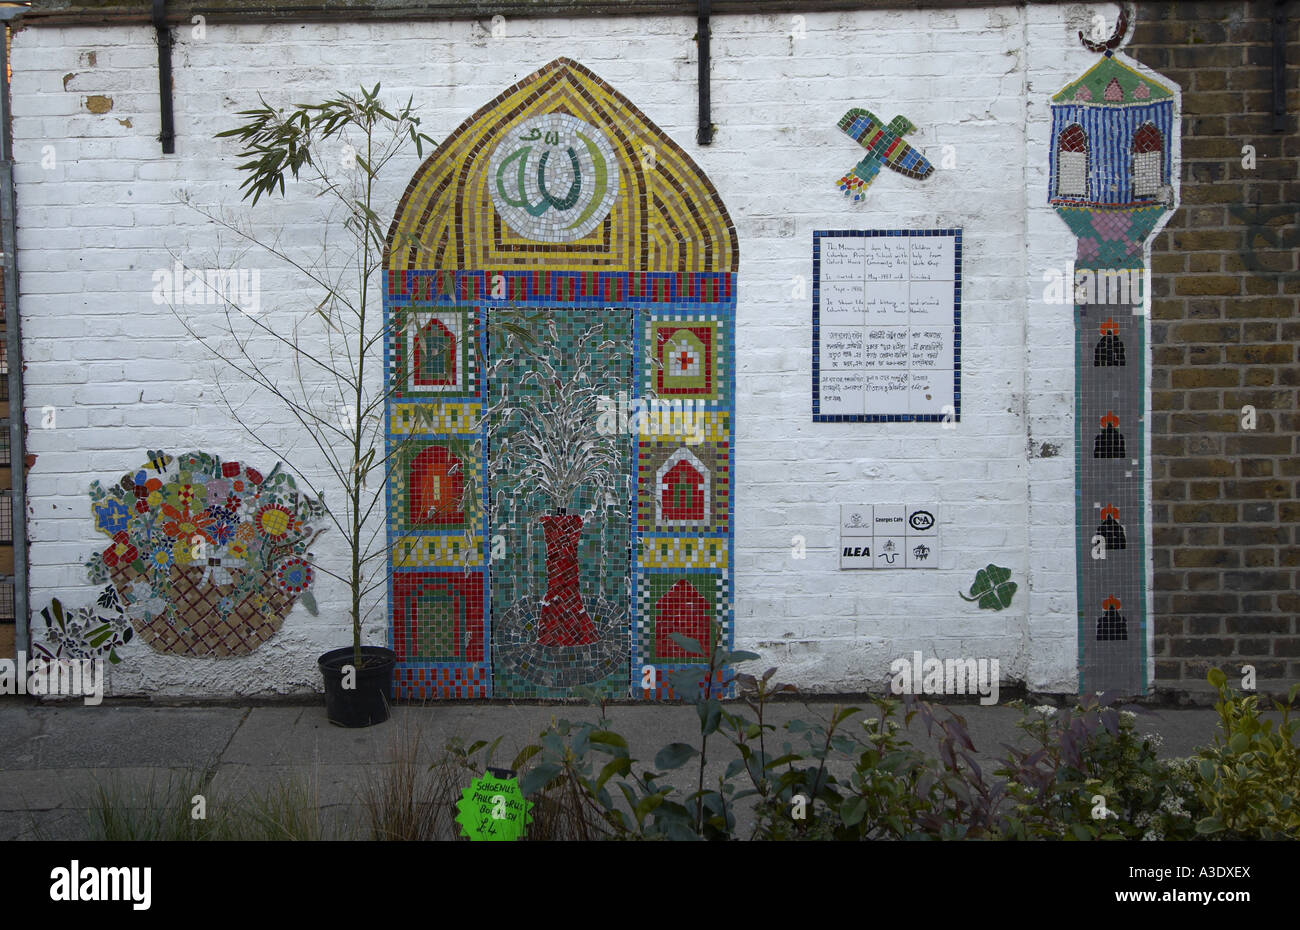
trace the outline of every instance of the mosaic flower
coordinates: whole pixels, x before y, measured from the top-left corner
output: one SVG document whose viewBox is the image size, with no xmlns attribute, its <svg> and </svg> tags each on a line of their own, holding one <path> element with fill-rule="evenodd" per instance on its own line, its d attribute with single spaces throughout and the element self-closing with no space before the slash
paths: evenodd
<svg viewBox="0 0 1300 930">
<path fill-rule="evenodd" d="M 247 480 L 254 485 L 260 485 L 264 479 L 260 472 L 250 467 L 245 469 L 244 473 Z"/>
<path fill-rule="evenodd" d="M 174 538 L 182 538 L 192 542 L 194 537 L 198 536 L 207 541 L 212 541 L 209 535 L 209 529 L 213 521 L 211 516 L 206 512 L 195 513 L 179 512 L 170 505 L 164 505 L 162 509 L 164 515 L 173 518 L 162 525 L 163 532 Z"/>
<path fill-rule="evenodd" d="M 227 596 L 221 598 L 217 603 L 216 608 L 219 614 L 224 617 L 228 616 L 233 611 L 235 604 L 231 597 Z"/>
<path fill-rule="evenodd" d="M 236 540 L 245 544 L 250 543 L 256 538 L 256 529 L 253 523 L 249 522 L 243 522 L 238 525 L 235 535 Z"/>
<path fill-rule="evenodd" d="M 276 583 L 285 591 L 290 594 L 297 594 L 307 589 L 311 584 L 313 576 L 310 564 L 301 558 L 291 558 L 281 563 L 276 572 Z"/>
<path fill-rule="evenodd" d="M 266 504 L 258 512 L 255 520 L 257 531 L 269 540 L 278 541 L 286 538 L 294 526 L 294 518 L 292 512 L 281 504 Z"/>
<path fill-rule="evenodd" d="M 166 485 L 165 494 L 168 505 L 179 511 L 188 511 L 201 510 L 205 502 L 206 496 L 206 488 L 202 485 L 193 483 L 186 480 L 179 483 Z M 182 477 L 188 479 L 188 473 Z"/>
<path fill-rule="evenodd" d="M 249 554 L 249 550 L 244 542 L 237 540 L 228 545 L 226 551 L 229 558 L 244 560 L 248 558 Z"/>
<path fill-rule="evenodd" d="M 167 569 L 175 562 L 173 551 L 173 542 L 169 539 L 157 545 L 150 553 L 149 560 L 150 565 L 156 568 Z"/>
<path fill-rule="evenodd" d="M 92 505 L 96 520 L 96 529 L 110 536 L 126 530 L 130 519 L 130 512 L 122 500 L 115 498 L 109 498 Z"/>
<path fill-rule="evenodd" d="M 226 498 L 225 505 L 226 509 L 234 513 L 238 511 L 242 505 L 242 501 L 236 494 L 231 494 Z"/>
<path fill-rule="evenodd" d="M 138 549 L 132 544 L 127 531 L 120 531 L 113 535 L 113 543 L 103 552 L 103 560 L 110 567 L 124 567 L 135 561 L 139 557 Z"/>
<path fill-rule="evenodd" d="M 207 533 L 210 539 L 218 545 L 225 545 L 233 540 L 238 522 L 236 515 L 225 507 L 212 506 L 205 513 L 211 521 L 207 528 Z"/>
</svg>

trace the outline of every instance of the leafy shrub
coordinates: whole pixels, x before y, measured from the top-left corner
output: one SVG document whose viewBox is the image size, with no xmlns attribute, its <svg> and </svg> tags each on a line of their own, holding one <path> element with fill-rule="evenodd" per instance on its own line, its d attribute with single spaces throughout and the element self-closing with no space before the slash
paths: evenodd
<svg viewBox="0 0 1300 930">
<path fill-rule="evenodd" d="M 1300 689 L 1300 684 L 1291 687 L 1286 705 L 1274 701 L 1274 706 L 1281 714 L 1281 722 L 1261 718 L 1258 695 L 1242 696 L 1228 686 L 1225 674 L 1216 667 L 1207 676 L 1220 695 L 1215 707 L 1220 719 L 1213 746 L 1201 749 L 1193 759 L 1197 775 L 1194 786 L 1198 817 L 1195 832 L 1214 839 L 1300 839 L 1300 803 L 1296 796 L 1300 778 L 1300 753 L 1294 737 L 1300 722 L 1290 720 L 1290 707 Z"/>
<path fill-rule="evenodd" d="M 1130 839 L 1189 838 L 1192 825 L 1183 804 L 1190 793 L 1184 772 L 1157 758 L 1158 736 L 1137 736 L 1135 712 L 1115 707 L 1115 694 L 1091 695 L 1073 709 L 1035 708 L 1019 724 L 1035 743 L 1029 749 L 1010 749 L 1006 764 L 997 773 L 1007 777 L 1014 808 L 1006 817 L 999 834 L 1005 838 Z"/>
<path fill-rule="evenodd" d="M 794 687 L 774 683 L 771 668 L 760 677 L 738 674 L 732 679 L 752 716 L 702 687 L 694 703 L 700 720 L 700 747 L 674 742 L 658 750 L 652 768 L 641 767 L 630 755 L 626 739 L 608 727 L 603 711 L 599 723 L 554 722 L 521 757 L 535 763 L 520 781 L 524 792 L 564 812 L 568 836 L 579 838 L 660 839 L 737 839 L 737 804 L 751 798 L 756 820 L 748 838 L 774 840 L 933 839 L 1188 839 L 1207 836 L 1275 838 L 1300 836 L 1300 810 L 1293 799 L 1300 763 L 1286 710 L 1280 727 L 1259 718 L 1256 697 L 1240 698 L 1225 690 L 1222 672 L 1210 676 L 1220 691 L 1221 735 L 1194 760 L 1160 760 L 1159 735 L 1137 733 L 1138 708 L 1121 709 L 1114 694 L 1088 696 L 1073 708 L 1026 707 L 1019 728 L 1030 738 L 1028 747 L 1010 747 L 991 778 L 979 763 L 963 716 L 909 696 L 878 700 L 879 715 L 850 725 L 859 707 L 834 708 L 826 721 L 789 720 L 779 751 L 773 750 L 776 727 L 764 719 L 769 701 Z M 710 736 L 727 738 L 737 753 L 715 785 L 705 786 L 704 772 Z M 665 774 L 694 761 L 699 768 L 694 792 L 685 793 L 665 782 Z M 935 741 L 929 753 L 911 741 L 914 721 Z M 718 647 L 708 673 L 741 658 Z"/>
</svg>

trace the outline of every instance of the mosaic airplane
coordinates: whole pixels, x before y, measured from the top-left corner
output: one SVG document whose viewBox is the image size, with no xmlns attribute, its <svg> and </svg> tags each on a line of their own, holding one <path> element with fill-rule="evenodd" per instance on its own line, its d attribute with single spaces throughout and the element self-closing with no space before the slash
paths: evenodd
<svg viewBox="0 0 1300 930">
<path fill-rule="evenodd" d="M 933 173 L 933 165 L 902 139 L 903 135 L 913 132 L 916 127 L 905 117 L 898 115 L 887 125 L 872 113 L 859 107 L 848 111 L 838 123 L 839 128 L 865 148 L 868 154 L 846 175 L 838 181 L 842 192 L 856 203 L 864 198 L 866 189 L 875 178 L 883 164 L 895 171 L 915 179 L 925 179 Z"/>
</svg>

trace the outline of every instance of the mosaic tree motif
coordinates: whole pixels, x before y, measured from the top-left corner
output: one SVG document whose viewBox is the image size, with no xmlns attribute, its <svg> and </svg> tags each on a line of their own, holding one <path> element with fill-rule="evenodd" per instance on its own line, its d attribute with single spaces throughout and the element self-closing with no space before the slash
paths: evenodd
<svg viewBox="0 0 1300 930">
<path fill-rule="evenodd" d="M 141 640 L 158 652 L 195 657 L 222 658 L 249 654 L 278 631 L 291 608 L 300 601 L 313 615 L 317 611 L 311 589 L 315 574 L 310 546 L 323 530 L 317 525 L 325 510 L 320 502 L 299 493 L 292 477 L 281 471 L 278 463 L 267 475 L 251 466 L 201 452 L 173 456 L 151 451 L 149 461 L 106 488 L 95 480 L 89 490 L 96 529 L 109 538 L 109 545 L 85 564 L 92 582 L 108 585 L 98 599 L 99 614 L 113 610 L 125 617 Z M 63 641 L 68 639 L 75 623 L 61 624 Z M 120 644 L 130 639 L 113 626 L 112 635 Z M 85 623 L 90 615 L 73 617 Z"/>
<path fill-rule="evenodd" d="M 604 311 L 553 312 L 546 320 L 537 354 L 530 353 L 513 334 L 490 327 L 494 378 L 488 428 L 492 532 L 505 538 L 505 554 L 493 562 L 494 671 L 497 678 L 530 679 L 548 688 L 607 685 L 615 675 L 626 689 L 628 654 L 627 617 L 629 518 L 632 487 L 629 438 L 625 432 L 600 430 L 601 401 L 627 386 L 630 358 L 631 319 Z"/>
<path fill-rule="evenodd" d="M 1076 545 L 1080 690 L 1117 689 L 1140 694 L 1147 689 L 1148 571 L 1146 536 L 1149 483 L 1145 437 L 1150 408 L 1147 358 L 1148 328 L 1142 288 L 1149 240 L 1177 206 L 1173 157 L 1178 147 L 1177 90 L 1141 72 L 1117 51 L 1125 38 L 1131 13 L 1123 10 L 1113 36 L 1102 43 L 1079 38 L 1102 59 L 1053 97 L 1049 201 L 1077 238 L 1074 309 L 1075 331 Z"/>
<path fill-rule="evenodd" d="M 412 461 L 390 481 L 391 635 L 399 657 L 394 694 L 414 698 L 488 697 L 561 698 L 584 686 L 612 696 L 672 697 L 668 674 L 699 667 L 705 656 L 683 654 L 670 633 L 732 644 L 731 578 L 736 232 L 716 192 L 691 159 L 633 105 L 583 66 L 561 57 L 512 86 L 465 121 L 416 172 L 395 215 L 385 257 L 388 379 L 395 391 L 387 407 L 389 442 L 447 449 L 461 464 L 442 473 Z M 460 489 L 464 506 L 447 509 L 448 522 L 418 518 L 440 494 Z M 425 632 L 446 629 L 452 616 L 462 638 Z"/>
</svg>

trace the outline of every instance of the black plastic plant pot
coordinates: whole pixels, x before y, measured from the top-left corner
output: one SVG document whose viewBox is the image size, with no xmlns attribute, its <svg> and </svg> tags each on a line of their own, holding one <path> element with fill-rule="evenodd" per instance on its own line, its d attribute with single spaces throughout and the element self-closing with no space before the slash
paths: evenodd
<svg viewBox="0 0 1300 930">
<path fill-rule="evenodd" d="M 351 728 L 366 727 L 386 721 L 390 715 L 389 695 L 392 685 L 396 654 L 388 648 L 375 646 L 361 646 L 361 666 L 355 668 L 352 688 L 344 688 L 345 667 L 354 665 L 354 649 L 350 646 L 329 651 L 319 657 L 318 664 L 324 680 L 327 717 L 332 724 Z"/>
</svg>

